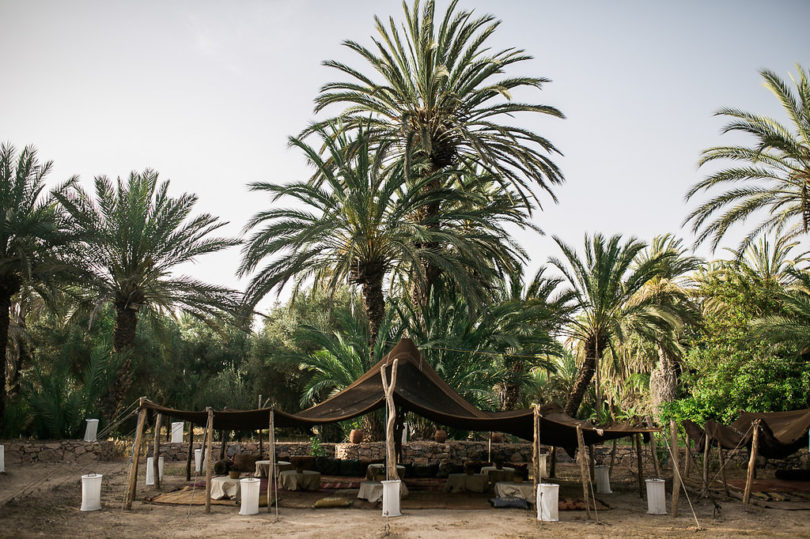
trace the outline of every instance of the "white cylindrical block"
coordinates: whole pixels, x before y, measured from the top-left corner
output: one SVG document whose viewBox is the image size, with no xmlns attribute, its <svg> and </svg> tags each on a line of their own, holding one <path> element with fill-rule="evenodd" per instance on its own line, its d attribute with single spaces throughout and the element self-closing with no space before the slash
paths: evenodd
<svg viewBox="0 0 810 539">
<path fill-rule="evenodd" d="M 101 494 L 102 474 L 90 474 L 86 475 L 82 475 L 82 496 L 81 511 L 93 511 L 101 509 Z"/>
<path fill-rule="evenodd" d="M 245 478 L 240 480 L 241 486 L 241 506 L 239 514 L 242 515 L 251 515 L 258 514 L 259 508 L 260 479 L 256 478 Z"/>
<path fill-rule="evenodd" d="M 665 481 L 662 479 L 646 479 L 646 486 L 648 505 L 648 514 L 659 515 L 667 514 L 666 508 Z"/>
<path fill-rule="evenodd" d="M 386 480 L 381 482 L 383 487 L 383 493 L 382 516 L 389 517 L 401 516 L 400 509 L 400 490 L 401 480 Z"/>
<path fill-rule="evenodd" d="M 145 485 L 150 486 L 155 485 L 154 476 L 153 457 L 147 457 L 146 462 L 146 474 Z"/>
<path fill-rule="evenodd" d="M 195 465 L 195 473 L 199 473 L 201 472 L 202 460 L 202 449 L 195 449 L 194 451 Z"/>
<path fill-rule="evenodd" d="M 173 422 L 171 425 L 171 443 L 183 443 L 183 432 L 184 422 Z"/>
<path fill-rule="evenodd" d="M 610 485 L 610 481 L 609 476 L 610 467 L 606 465 L 595 466 L 595 471 L 597 486 L 597 493 L 604 494 L 611 494 L 612 492 Z"/>
<path fill-rule="evenodd" d="M 159 480 L 162 481 L 163 479 L 164 460 L 164 456 L 160 456 L 158 460 L 158 466 Z"/>
<path fill-rule="evenodd" d="M 0 473 L 4 473 L 5 472 L 4 463 L 4 445 L 0 445 Z"/>
<path fill-rule="evenodd" d="M 97 419 L 86 419 L 86 428 L 84 436 L 84 442 L 95 442 L 97 438 L 97 431 L 99 420 Z"/>
<path fill-rule="evenodd" d="M 558 513 L 559 484 L 542 483 L 538 485 L 536 497 L 537 519 L 541 521 L 551 521 L 555 522 L 559 520 Z"/>
</svg>

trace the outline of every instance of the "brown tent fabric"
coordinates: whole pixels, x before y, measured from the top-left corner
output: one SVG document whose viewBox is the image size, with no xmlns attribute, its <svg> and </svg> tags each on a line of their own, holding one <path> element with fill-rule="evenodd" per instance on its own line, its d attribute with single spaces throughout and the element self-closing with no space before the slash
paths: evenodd
<svg viewBox="0 0 810 539">
<path fill-rule="evenodd" d="M 808 445 L 808 430 L 810 430 L 810 409 L 794 410 L 795 411 L 760 413 L 740 412 L 738 419 L 728 426 L 723 425 L 713 420 L 707 421 L 702 429 L 694 423 L 687 420 L 682 423 L 691 438 L 697 440 L 699 451 L 703 451 L 706 436 L 725 449 L 731 450 L 740 447 L 751 447 L 753 435 L 752 423 L 757 419 L 761 419 L 758 449 L 758 453 L 767 458 L 783 458 Z"/>
<path fill-rule="evenodd" d="M 379 370 L 385 365 L 388 376 L 394 360 L 399 359 L 395 391 L 395 401 L 398 408 L 418 414 L 439 424 L 467 430 L 506 432 L 528 440 L 533 439 L 533 409 L 504 412 L 481 411 L 465 400 L 443 380 L 422 357 L 415 344 L 409 339 L 402 339 L 389 354 L 352 384 L 324 402 L 294 414 L 275 409 L 275 424 L 282 427 L 291 426 L 309 427 L 319 424 L 342 421 L 366 414 L 386 405 Z M 581 426 L 586 444 L 593 444 L 638 433 L 648 433 L 656 429 L 635 428 L 628 424 L 615 425 L 602 429 L 595 428 L 590 422 L 573 419 L 554 406 L 545 406 L 541 411 L 541 442 L 548 445 L 560 446 L 570 450 L 576 447 L 576 425 Z M 214 428 L 218 430 L 250 430 L 268 428 L 270 409 L 254 410 L 226 410 L 214 412 Z M 174 410 L 149 402 L 146 408 L 198 424 L 205 424 L 207 413 Z"/>
</svg>

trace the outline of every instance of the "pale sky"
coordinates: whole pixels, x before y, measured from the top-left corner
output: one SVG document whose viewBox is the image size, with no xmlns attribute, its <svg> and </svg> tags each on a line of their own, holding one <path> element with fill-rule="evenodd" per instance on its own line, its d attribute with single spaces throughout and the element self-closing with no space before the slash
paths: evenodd
<svg viewBox="0 0 810 539">
<path fill-rule="evenodd" d="M 369 44 L 374 31 L 373 15 L 401 19 L 401 2 L 392 0 L 327 2 L 305 1 L 223 2 L 181 1 L 0 1 L 0 50 L 3 54 L 0 88 L 0 139 L 19 147 L 35 144 L 42 159 L 55 161 L 51 186 L 77 173 L 88 187 L 94 175 L 123 176 L 150 166 L 171 182 L 171 193 L 194 192 L 199 196 L 198 212 L 208 211 L 230 222 L 224 233 L 236 236 L 251 215 L 269 204 L 267 199 L 248 193 L 247 182 L 302 180 L 310 174 L 300 154 L 287 148 L 287 137 L 296 134 L 313 119 L 313 100 L 322 84 L 341 76 L 319 64 L 325 59 L 341 59 L 367 71 L 366 65 L 339 45 L 346 38 Z M 742 139 L 719 135 L 724 121 L 711 115 L 724 105 L 785 119 L 776 99 L 762 86 L 758 71 L 766 67 L 787 78 L 797 62 L 810 68 L 810 1 L 570 1 L 504 1 L 460 0 L 460 7 L 493 14 L 503 21 L 491 43 L 498 48 L 519 47 L 535 58 L 519 67 L 519 73 L 553 80 L 542 91 L 517 97 L 560 108 L 568 119 L 531 118 L 520 123 L 548 137 L 565 155 L 555 158 L 568 181 L 556 191 L 558 206 L 545 197 L 545 209 L 533 218 L 548 236 L 523 233 L 516 235 L 530 256 L 530 271 L 559 253 L 550 236 L 554 233 L 579 248 L 585 232 L 621 233 L 647 239 L 659 233 L 674 232 L 691 244 L 693 235 L 680 226 L 689 208 L 682 198 L 689 187 L 707 172 L 696 169 L 702 149 Z M 205 281 L 244 289 L 234 275 L 240 257 L 238 249 L 205 257 L 183 271 Z M 723 245 L 736 247 L 736 235 Z"/>
</svg>

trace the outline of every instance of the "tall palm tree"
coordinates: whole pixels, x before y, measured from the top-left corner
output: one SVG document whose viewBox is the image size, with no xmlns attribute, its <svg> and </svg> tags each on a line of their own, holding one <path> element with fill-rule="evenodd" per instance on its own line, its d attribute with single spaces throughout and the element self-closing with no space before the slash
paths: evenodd
<svg viewBox="0 0 810 539">
<path fill-rule="evenodd" d="M 698 193 L 725 188 L 691 212 L 685 222 L 691 222 L 699 244 L 710 239 L 714 249 L 734 224 L 742 223 L 750 216 L 761 217 L 761 221 L 741 241 L 740 249 L 746 248 L 760 232 L 772 232 L 792 236 L 807 232 L 810 227 L 810 79 L 808 71 L 797 65 L 798 76 L 793 81 L 794 89 L 768 69 L 761 71 L 765 87 L 775 94 L 787 114 L 790 123 L 785 125 L 772 118 L 747 112 L 734 108 L 723 108 L 715 114 L 731 119 L 722 132 L 739 132 L 751 135 L 756 139 L 749 145 L 720 146 L 707 149 L 702 154 L 701 165 L 725 160 L 731 164 L 695 184 L 687 193 L 687 200 L 694 198 Z"/>
<path fill-rule="evenodd" d="M 573 296 L 573 303 L 577 311 L 570 319 L 565 331 L 572 340 L 580 341 L 584 350 L 584 357 L 578 376 L 565 407 L 565 412 L 572 416 L 576 414 L 594 374 L 597 373 L 597 409 L 600 405 L 598 370 L 599 362 L 607 350 L 623 340 L 627 334 L 634 333 L 654 335 L 664 325 L 672 323 L 674 318 L 666 305 L 657 305 L 653 298 L 637 296 L 640 289 L 661 271 L 662 259 L 672 257 L 670 253 L 635 264 L 636 258 L 645 247 L 644 243 L 633 237 L 623 242 L 619 234 L 607 239 L 602 234 L 596 234 L 591 238 L 586 235 L 584 258 L 579 256 L 574 249 L 558 238 L 553 237 L 565 256 L 565 261 L 552 257 L 549 262 L 562 272 Z"/>
<path fill-rule="evenodd" d="M 362 130 L 353 138 L 333 128 L 319 131 L 329 158 L 322 158 L 316 150 L 298 138 L 291 138 L 291 145 L 301 149 L 323 177 L 321 185 L 305 182 L 278 185 L 269 183 L 251 184 L 252 190 L 270 193 L 273 201 L 286 197 L 294 200 L 298 209 L 278 208 L 257 213 L 248 223 L 246 231 L 255 230 L 244 247 L 240 275 L 250 274 L 268 257 L 277 256 L 251 279 L 246 293 L 248 302 L 254 305 L 274 289 L 280 290 L 292 280 L 296 290 L 310 278 L 331 288 L 346 281 L 362 287 L 364 306 L 370 325 L 370 345 L 374 346 L 385 311 L 385 283 L 421 278 L 423 274 L 413 269 L 426 260 L 440 268 L 462 289 L 472 293 L 479 288 L 473 276 L 491 273 L 491 252 L 512 244 L 498 220 L 500 208 L 475 203 L 470 194 L 462 191 L 445 189 L 425 191 L 423 187 L 434 176 L 408 181 L 402 160 L 386 166 L 384 156 L 371 148 L 369 139 Z M 448 201 L 449 210 L 427 221 L 415 222 L 409 217 L 439 199 Z M 432 244 L 443 245 L 442 249 L 427 247 Z"/>
<path fill-rule="evenodd" d="M 92 293 L 91 302 L 97 305 L 111 302 L 116 311 L 113 339 L 113 350 L 127 355 L 119 371 L 117 384 L 108 403 L 115 411 L 119 408 L 132 382 L 132 356 L 139 313 L 143 309 L 170 312 L 180 309 L 200 319 L 211 320 L 222 315 L 235 313 L 240 301 L 235 291 L 201 282 L 184 276 L 174 276 L 171 271 L 181 264 L 194 261 L 200 256 L 239 244 L 235 240 L 211 236 L 227 223 L 210 214 L 190 215 L 198 197 L 189 193 L 174 199 L 168 195 L 169 181 L 158 182 L 158 172 L 147 169 L 140 173 L 132 172 L 127 180 L 118 179 L 115 184 L 105 176 L 95 177 L 95 198 L 75 184 L 56 196 L 69 215 L 70 226 L 80 241 L 75 257 L 82 270 L 82 288 Z"/>
<path fill-rule="evenodd" d="M 676 365 L 682 352 L 680 341 L 685 324 L 696 322 L 699 318 L 699 310 L 691 295 L 691 274 L 700 268 L 702 263 L 700 259 L 688 254 L 681 240 L 669 234 L 655 236 L 647 248 L 638 255 L 637 263 L 641 265 L 654 260 L 660 260 L 659 271 L 638 291 L 639 301 L 652 301 L 658 305 L 665 306 L 671 315 L 672 325 L 664 325 L 659 333 L 654 336 L 654 344 L 657 350 L 658 362 L 650 377 L 650 389 L 651 405 L 657 417 L 659 404 L 674 400 L 676 395 L 677 379 Z"/>
<path fill-rule="evenodd" d="M 548 139 L 531 130 L 508 123 L 513 117 L 522 115 L 564 117 L 560 111 L 550 106 L 512 101 L 511 92 L 526 89 L 540 89 L 547 79 L 523 76 L 506 76 L 504 71 L 531 59 L 523 50 L 512 48 L 491 52 L 490 40 L 500 23 L 492 15 L 476 16 L 470 11 L 456 10 L 457 2 L 453 0 L 440 21 L 435 18 L 435 2 L 428 0 L 420 11 L 420 2 L 416 0 L 411 8 L 403 3 L 405 21 L 401 26 L 390 17 L 387 24 L 375 16 L 377 36 L 371 49 L 349 39 L 342 44 L 366 62 L 366 68 L 356 68 L 332 59 L 323 63 L 347 76 L 349 80 L 325 84 L 316 100 L 316 113 L 336 104 L 348 107 L 338 115 L 345 129 L 355 129 L 370 122 L 370 134 L 382 149 L 407 161 L 420 167 L 419 175 L 426 176 L 450 167 L 480 167 L 504 185 L 512 185 L 528 209 L 537 197 L 533 189 L 539 187 L 553 197 L 552 186 L 563 182 L 563 175 L 548 155 L 559 153 Z M 417 299 L 423 306 L 428 299 L 430 288 L 441 272 L 428 264 L 425 268 L 426 282 Z M 422 209 L 420 217 L 424 220 L 441 211 L 442 200 Z M 439 189 L 437 177 L 425 189 Z M 307 133 L 324 125 L 318 122 Z"/>
<path fill-rule="evenodd" d="M 12 300 L 26 282 L 34 282 L 50 277 L 61 266 L 56 257 L 58 248 L 66 242 L 67 238 L 59 211 L 48 195 L 44 197 L 45 178 L 52 168 L 52 162 L 39 163 L 36 148 L 29 146 L 18 154 L 11 144 L 1 144 L 0 149 L 0 374 L 0 428 L 4 417 L 6 401 L 7 363 L 6 351 L 9 337 L 10 311 Z"/>
</svg>

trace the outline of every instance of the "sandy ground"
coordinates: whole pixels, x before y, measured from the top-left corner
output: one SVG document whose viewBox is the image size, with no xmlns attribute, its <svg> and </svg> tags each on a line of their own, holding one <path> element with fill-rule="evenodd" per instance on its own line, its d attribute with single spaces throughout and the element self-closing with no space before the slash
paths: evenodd
<svg viewBox="0 0 810 539">
<path fill-rule="evenodd" d="M 333 538 L 338 534 L 343 537 L 402 537 L 531 537 L 542 535 L 573 537 L 672 537 L 694 535 L 697 529 L 695 518 L 683 497 L 679 518 L 646 515 L 646 502 L 641 501 L 631 478 L 613 480 L 614 494 L 597 496 L 611 508 L 598 514 L 599 523 L 589 520 L 583 511 L 562 511 L 558 523 L 538 523 L 533 512 L 519 509 L 443 510 L 424 509 L 407 511 L 405 515 L 386 522 L 379 510 L 366 504 L 344 509 L 296 509 L 281 507 L 278 519 L 263 508 L 258 516 L 239 516 L 238 506 L 213 505 L 211 514 L 206 514 L 202 506 L 173 506 L 144 503 L 145 496 L 157 493 L 154 489 L 146 490 L 141 483 L 132 511 L 123 511 L 122 504 L 127 477 L 125 462 L 115 462 L 86 466 L 46 464 L 7 469 L 7 474 L 0 474 L 0 537 L 50 536 L 105 537 L 233 537 L 243 534 L 260 536 L 277 535 Z M 809 537 L 810 510 L 786 510 L 753 506 L 746 512 L 738 500 L 718 498 L 719 516 L 715 516 L 715 502 L 691 495 L 701 534 L 706 537 L 772 536 L 781 537 Z M 81 474 L 91 472 L 104 474 L 101 511 L 81 513 Z M 163 490 L 171 490 L 183 484 L 182 465 L 167 465 Z"/>
</svg>

